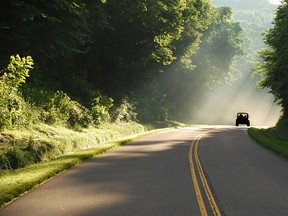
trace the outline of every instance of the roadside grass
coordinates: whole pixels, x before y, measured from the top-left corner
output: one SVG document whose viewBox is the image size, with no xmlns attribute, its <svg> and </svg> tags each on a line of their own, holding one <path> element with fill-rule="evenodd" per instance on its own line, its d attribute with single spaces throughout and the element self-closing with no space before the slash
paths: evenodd
<svg viewBox="0 0 288 216">
<path fill-rule="evenodd" d="M 0 189 L 1 187 L 0 196 L 0 208 L 6 204 L 19 196 L 27 191 L 31 190 L 52 177 L 57 175 L 74 166 L 81 163 L 86 160 L 93 157 L 112 149 L 120 145 L 120 143 L 116 142 L 115 143 L 111 143 L 100 145 L 96 147 L 90 149 L 77 152 L 57 158 L 57 159 L 50 161 L 43 162 L 29 166 L 20 169 L 12 170 L 5 170 L 0 173 Z"/>
<path fill-rule="evenodd" d="M 12 170 L 0 170 L 0 207 L 4 206 L 26 192 L 37 187 L 44 182 L 53 177 L 62 173 L 66 170 L 85 161 L 86 160 L 97 156 L 103 153 L 113 149 L 142 136 L 168 129 L 168 128 L 157 129 L 146 131 L 137 129 L 136 125 L 132 124 L 125 126 L 130 127 L 126 136 L 125 137 L 125 132 L 119 132 L 124 126 L 124 124 L 111 127 L 108 125 L 102 127 L 102 131 L 103 135 L 98 138 L 96 144 L 94 143 L 93 147 L 89 146 L 89 142 L 93 142 L 90 136 L 95 136 L 95 132 L 99 133 L 100 129 L 92 128 L 85 132 L 86 136 L 85 141 L 87 143 L 80 147 L 82 148 L 86 148 L 63 155 L 51 160 L 44 161 L 21 168 Z M 57 129 L 49 127 L 49 130 L 44 130 L 50 137 L 60 132 Z M 62 142 L 67 143 L 70 141 L 69 133 L 75 134 L 69 130 L 65 137 L 68 139 L 63 138 Z M 29 135 L 28 131 L 24 132 L 20 132 L 22 138 Z M 83 137 L 78 140 L 72 142 L 75 144 L 82 141 Z M 10 132 L 8 137 L 13 137 L 17 135 Z M 117 133 L 115 127 L 119 129 Z M 20 137 L 18 132 L 18 137 Z"/>
<path fill-rule="evenodd" d="M 100 144 L 126 136 L 143 132 L 148 130 L 146 127 L 135 122 L 128 122 L 130 123 L 105 124 L 98 128 L 90 127 L 92 128 L 85 128 L 80 131 L 76 131 L 60 126 L 52 126 L 44 124 L 40 124 L 34 125 L 29 128 L 23 128 L 16 130 L 7 130 L 7 129 L 0 133 L 0 169 L 13 169 L 22 168 L 39 162 L 51 160 L 56 158 L 76 151 L 93 147 Z"/>
<path fill-rule="evenodd" d="M 288 158 L 288 133 L 283 132 L 283 131 L 276 127 L 272 128 L 265 129 L 257 128 L 249 128 L 248 133 L 252 138 L 265 147 L 286 158 Z"/>
</svg>

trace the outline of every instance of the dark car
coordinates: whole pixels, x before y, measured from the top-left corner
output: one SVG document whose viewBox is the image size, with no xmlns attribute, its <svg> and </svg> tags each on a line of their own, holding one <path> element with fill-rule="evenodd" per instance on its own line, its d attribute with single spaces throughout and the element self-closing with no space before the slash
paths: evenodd
<svg viewBox="0 0 288 216">
<path fill-rule="evenodd" d="M 244 112 L 239 112 L 238 114 L 237 112 L 236 125 L 237 126 L 239 126 L 241 124 L 247 124 L 245 125 L 250 126 L 249 115 L 248 113 Z"/>
</svg>

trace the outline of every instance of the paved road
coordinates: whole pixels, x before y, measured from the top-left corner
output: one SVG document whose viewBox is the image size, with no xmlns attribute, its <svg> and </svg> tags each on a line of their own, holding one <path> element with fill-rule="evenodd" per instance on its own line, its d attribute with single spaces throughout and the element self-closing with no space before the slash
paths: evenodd
<svg viewBox="0 0 288 216">
<path fill-rule="evenodd" d="M 207 215 L 220 215 L 243 216 L 288 215 L 288 186 L 287 182 L 288 176 L 287 161 L 266 150 L 252 140 L 247 134 L 247 128 L 223 127 L 217 127 L 211 131 L 211 127 L 192 127 L 172 130 L 144 137 L 76 167 L 49 181 L 0 210 L 0 216 L 40 216 L 60 216 L 65 215 L 74 216 L 115 216 L 142 216 L 176 216 Z M 201 209 L 199 202 L 201 195 L 204 205 Z M 212 199 L 216 202 L 210 207 L 209 203 Z M 194 185 L 199 185 L 199 195 Z M 193 171 L 195 175 L 196 182 L 193 181 Z M 215 205 L 219 211 L 215 213 Z M 201 183 L 207 181 L 206 186 Z M 211 193 L 206 192 L 208 187 Z"/>
<path fill-rule="evenodd" d="M 210 132 L 205 139 L 202 139 L 200 144 L 199 153 L 203 167 L 208 176 L 214 191 L 215 196 L 224 213 L 221 215 L 236 216 L 288 216 L 288 161 L 269 151 L 253 141 L 248 135 L 246 128 L 222 128 Z"/>
</svg>

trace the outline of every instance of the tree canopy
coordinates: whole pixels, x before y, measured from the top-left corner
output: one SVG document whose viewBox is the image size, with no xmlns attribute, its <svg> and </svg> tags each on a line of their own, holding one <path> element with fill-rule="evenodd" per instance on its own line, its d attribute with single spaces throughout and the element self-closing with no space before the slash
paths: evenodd
<svg viewBox="0 0 288 216">
<path fill-rule="evenodd" d="M 269 47 L 261 52 L 260 54 L 263 60 L 263 63 L 258 64 L 258 69 L 260 73 L 264 76 L 264 79 L 260 82 L 260 86 L 269 88 L 279 102 L 283 109 L 283 116 L 286 120 L 288 116 L 288 91 L 287 87 L 288 83 L 288 77 L 287 73 L 288 69 L 288 59 L 287 55 L 288 51 L 288 39 L 287 34 L 288 30 L 288 1 L 285 0 L 282 5 L 278 7 L 274 21 L 274 27 L 267 32 L 265 36 L 265 42 Z"/>
<path fill-rule="evenodd" d="M 1 0 L 0 5 L 0 49 L 1 68 L 8 64 L 9 56 L 17 54 L 21 56 L 32 56 L 34 63 L 34 68 L 28 80 L 24 96 L 32 100 L 35 92 L 32 88 L 51 91 L 63 91 L 87 107 L 95 106 L 95 98 L 107 96 L 113 98 L 115 104 L 130 100 L 136 105 L 139 118 L 143 120 L 156 120 L 170 118 L 182 118 L 187 115 L 188 110 L 186 104 L 196 100 L 196 96 L 189 92 L 198 92 L 211 84 L 225 79 L 231 75 L 230 66 L 235 56 L 241 54 L 240 43 L 241 28 L 238 23 L 233 22 L 231 8 L 215 8 L 209 0 L 112 0 L 95 1 L 91 0 L 41 0 L 37 1 L 19 0 Z M 177 107 L 181 107 L 182 113 L 176 114 Z M 33 102 L 39 99 L 38 95 Z"/>
</svg>

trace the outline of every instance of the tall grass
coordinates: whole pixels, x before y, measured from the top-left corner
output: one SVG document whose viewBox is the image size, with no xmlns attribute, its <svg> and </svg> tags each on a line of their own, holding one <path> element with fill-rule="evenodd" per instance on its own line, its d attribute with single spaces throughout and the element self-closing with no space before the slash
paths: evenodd
<svg viewBox="0 0 288 216">
<path fill-rule="evenodd" d="M 29 165 L 43 161 L 47 161 L 72 152 L 93 147 L 105 142 L 106 142 L 130 135 L 143 132 L 147 130 L 145 127 L 135 122 L 128 122 L 130 123 L 105 124 L 98 128 L 92 127 L 84 129 L 81 131 L 75 131 L 62 126 L 52 126 L 45 124 L 41 124 L 33 125 L 29 128 L 23 128 L 16 130 L 4 130 L 0 135 L 0 140 L 2 140 L 0 150 L 0 169 L 11 169 L 22 168 Z"/>
</svg>

